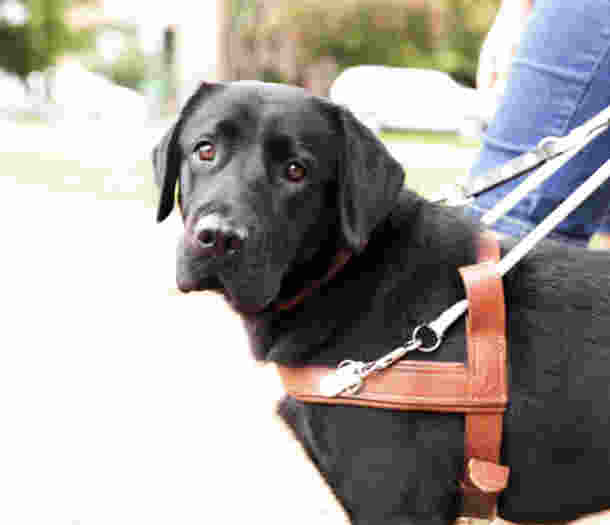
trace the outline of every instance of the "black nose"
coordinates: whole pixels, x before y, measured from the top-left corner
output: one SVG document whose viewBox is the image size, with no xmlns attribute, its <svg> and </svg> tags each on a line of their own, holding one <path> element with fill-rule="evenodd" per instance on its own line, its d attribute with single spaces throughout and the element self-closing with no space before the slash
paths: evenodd
<svg viewBox="0 0 610 525">
<path fill-rule="evenodd" d="M 196 250 L 200 255 L 218 256 L 235 254 L 242 249 L 246 236 L 245 231 L 233 226 L 225 219 L 216 215 L 210 215 L 200 218 L 193 228 L 193 243 Z"/>
</svg>

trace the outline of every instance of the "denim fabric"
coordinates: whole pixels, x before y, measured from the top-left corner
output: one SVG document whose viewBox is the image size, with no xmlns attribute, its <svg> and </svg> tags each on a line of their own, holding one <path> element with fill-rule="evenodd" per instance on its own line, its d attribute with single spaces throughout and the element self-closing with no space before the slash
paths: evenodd
<svg viewBox="0 0 610 525">
<path fill-rule="evenodd" d="M 610 0 L 537 0 L 512 65 L 505 92 L 495 116 L 484 137 L 482 149 L 470 172 L 471 178 L 483 176 L 487 171 L 536 146 L 544 136 L 562 136 L 610 105 Z M 536 190 L 523 199 L 508 215 L 494 226 L 499 232 L 519 237 L 527 233 L 589 176 L 610 156 L 610 133 L 606 132 L 598 138 Z M 595 231 L 610 232 L 610 219 L 606 217 L 610 200 L 610 184 L 606 183 L 556 228 L 554 238 L 583 245 Z M 468 211 L 470 215 L 479 216 L 519 184 L 516 180 L 480 196 Z"/>
</svg>

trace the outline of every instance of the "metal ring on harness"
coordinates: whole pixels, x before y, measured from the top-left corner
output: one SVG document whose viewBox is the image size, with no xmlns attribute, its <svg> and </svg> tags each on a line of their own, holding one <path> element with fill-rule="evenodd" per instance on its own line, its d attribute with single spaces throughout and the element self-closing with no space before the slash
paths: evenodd
<svg viewBox="0 0 610 525">
<path fill-rule="evenodd" d="M 412 339 L 415 340 L 420 340 L 422 343 L 422 345 L 417 349 L 422 352 L 432 352 L 438 349 L 442 343 L 442 336 L 433 329 L 427 324 L 421 324 L 416 327 L 413 332 Z M 425 339 L 429 339 L 429 335 L 432 337 L 434 342 L 429 346 L 423 346 L 426 341 Z M 422 331 L 426 330 L 424 338 L 421 337 Z"/>
</svg>

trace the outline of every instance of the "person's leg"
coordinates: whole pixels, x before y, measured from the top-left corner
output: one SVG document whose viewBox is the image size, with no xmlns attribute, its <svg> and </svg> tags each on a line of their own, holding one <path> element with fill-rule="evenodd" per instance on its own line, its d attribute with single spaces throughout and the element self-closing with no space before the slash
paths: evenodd
<svg viewBox="0 0 610 525">
<path fill-rule="evenodd" d="M 483 148 L 470 173 L 471 180 L 485 175 L 487 171 L 536 146 L 541 139 L 547 136 L 562 136 L 610 105 L 610 3 L 606 0 L 537 0 L 513 63 L 505 92 L 496 114 L 485 135 Z M 515 236 L 522 236 L 528 232 L 585 179 L 610 157 L 610 133 L 604 133 L 537 190 L 522 200 L 509 214 L 496 225 L 497 230 Z M 606 210 L 606 204 L 610 198 L 610 185 L 606 184 L 557 228 L 555 237 L 583 245 L 596 229 Z M 479 216 L 515 187 L 519 181 L 513 181 L 483 195 L 476 200 L 469 212 L 475 216 Z"/>
</svg>

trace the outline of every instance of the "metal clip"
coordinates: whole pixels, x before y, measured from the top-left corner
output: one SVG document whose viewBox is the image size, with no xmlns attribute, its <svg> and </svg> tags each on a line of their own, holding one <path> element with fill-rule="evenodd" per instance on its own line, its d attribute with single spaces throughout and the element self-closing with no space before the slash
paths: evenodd
<svg viewBox="0 0 610 525">
<path fill-rule="evenodd" d="M 537 146 L 536 150 L 543 153 L 545 159 L 547 160 L 573 149 L 580 149 L 588 142 L 587 138 L 598 135 L 607 129 L 610 123 L 606 115 L 599 114 L 594 118 L 571 130 L 567 135 L 559 137 L 555 136 L 549 136 L 540 140 Z"/>
<path fill-rule="evenodd" d="M 438 331 L 431 324 L 423 324 L 418 326 L 414 329 L 413 336 L 413 341 L 419 341 L 419 347 L 418 347 L 420 351 L 428 353 L 436 351 L 442 343 L 442 339 L 443 333 Z M 423 341 L 418 336 L 426 330 L 434 337 L 433 342 L 429 347 L 423 347 Z"/>
<path fill-rule="evenodd" d="M 368 375 L 376 371 L 380 371 L 389 367 L 406 355 L 409 352 L 419 349 L 424 344 L 420 339 L 412 338 L 402 346 L 397 348 L 376 361 L 371 363 L 366 373 Z"/>
<path fill-rule="evenodd" d="M 335 372 L 323 378 L 320 383 L 320 390 L 323 395 L 327 397 L 335 397 L 344 392 L 351 394 L 356 394 L 363 385 L 364 371 L 368 364 L 362 362 L 347 360 L 339 364 Z"/>
<path fill-rule="evenodd" d="M 374 372 L 383 370 L 391 366 L 409 352 L 419 349 L 424 344 L 421 340 L 413 338 L 402 346 L 395 349 L 378 360 L 367 363 L 349 360 L 342 361 L 338 366 L 335 372 L 323 378 L 320 383 L 320 390 L 323 395 L 327 397 L 335 397 L 343 393 L 351 395 L 357 394 L 364 384 L 364 379 Z M 435 349 L 426 349 L 426 351 L 430 351 Z"/>
<path fill-rule="evenodd" d="M 564 137 L 551 136 L 545 137 L 539 141 L 535 151 L 539 154 L 542 153 L 543 158 L 547 160 L 562 152 L 561 146 L 565 143 L 567 144 L 566 149 L 568 149 L 572 146 L 573 136 L 568 135 Z"/>
</svg>

